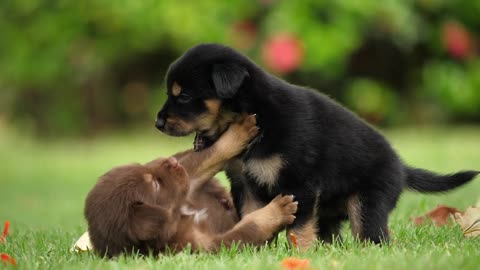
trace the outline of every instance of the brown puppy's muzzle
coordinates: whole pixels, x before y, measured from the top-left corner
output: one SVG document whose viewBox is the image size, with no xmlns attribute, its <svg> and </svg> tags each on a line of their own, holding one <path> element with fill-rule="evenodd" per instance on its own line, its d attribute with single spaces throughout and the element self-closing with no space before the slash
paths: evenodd
<svg viewBox="0 0 480 270">
<path fill-rule="evenodd" d="M 186 171 L 183 166 L 179 163 L 177 159 L 172 156 L 164 161 L 160 166 L 161 176 L 164 180 L 165 184 L 169 186 L 173 192 L 179 195 L 184 195 L 188 192 L 189 184 L 188 176 Z"/>
</svg>

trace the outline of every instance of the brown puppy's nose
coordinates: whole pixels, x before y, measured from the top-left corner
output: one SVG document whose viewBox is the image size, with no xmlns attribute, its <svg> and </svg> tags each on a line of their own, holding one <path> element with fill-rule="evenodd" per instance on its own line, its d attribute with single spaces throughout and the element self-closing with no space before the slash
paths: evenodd
<svg viewBox="0 0 480 270">
<path fill-rule="evenodd" d="M 172 168 L 177 168 L 178 166 L 178 160 L 176 158 L 172 157 L 169 157 L 171 158 L 167 158 L 169 159 L 167 160 L 170 166 L 172 166 Z"/>
<path fill-rule="evenodd" d="M 163 162 L 163 166 L 164 166 L 168 169 L 176 169 L 181 165 L 179 164 L 177 159 L 173 157 L 169 157 L 168 159 Z"/>
</svg>

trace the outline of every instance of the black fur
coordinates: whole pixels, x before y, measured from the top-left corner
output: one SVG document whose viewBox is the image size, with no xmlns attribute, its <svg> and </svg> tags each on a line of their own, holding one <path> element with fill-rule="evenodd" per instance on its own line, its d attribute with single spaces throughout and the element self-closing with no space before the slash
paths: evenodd
<svg viewBox="0 0 480 270">
<path fill-rule="evenodd" d="M 244 199 L 244 192 L 249 189 L 257 200 L 267 203 L 279 193 L 294 194 L 299 202 L 297 217 L 293 227 L 299 227 L 313 217 L 314 209 L 318 209 L 316 218 L 319 237 L 327 242 L 340 231 L 340 223 L 348 217 L 346 208 L 347 200 L 355 195 L 361 203 L 360 216 L 362 225 L 359 233 L 360 239 L 367 239 L 377 243 L 388 240 L 388 215 L 395 206 L 402 190 L 408 188 L 424 192 L 433 192 L 450 190 L 472 180 L 478 172 L 470 171 L 444 176 L 439 176 L 430 172 L 405 166 L 387 141 L 381 134 L 350 111 L 323 94 L 303 87 L 290 84 L 264 71 L 246 57 L 227 47 L 213 44 L 204 44 L 191 48 L 171 66 L 167 75 L 167 86 L 169 90 L 174 80 L 183 86 L 189 94 L 199 100 L 221 99 L 223 111 L 256 113 L 262 136 L 241 159 L 244 163 L 248 160 L 260 160 L 279 154 L 285 162 L 271 190 L 260 183 L 249 173 L 239 173 L 232 169 L 227 169 L 232 188 L 232 192 L 237 209 L 241 209 Z M 179 109 L 169 91 L 169 99 L 159 115 L 167 115 Z M 198 110 L 198 104 L 191 107 L 183 106 L 183 115 Z"/>
<path fill-rule="evenodd" d="M 456 173 L 448 175 L 439 175 L 429 171 L 417 168 L 413 168 L 406 166 L 407 176 L 407 183 L 408 187 L 414 190 L 422 192 L 440 192 L 447 191 L 468 182 L 480 173 L 477 171 L 463 171 Z"/>
<path fill-rule="evenodd" d="M 212 76 L 213 84 L 219 97 L 223 99 L 229 99 L 234 97 L 241 86 L 245 78 L 249 76 L 246 70 L 240 66 L 235 64 L 214 64 L 212 72 Z"/>
</svg>

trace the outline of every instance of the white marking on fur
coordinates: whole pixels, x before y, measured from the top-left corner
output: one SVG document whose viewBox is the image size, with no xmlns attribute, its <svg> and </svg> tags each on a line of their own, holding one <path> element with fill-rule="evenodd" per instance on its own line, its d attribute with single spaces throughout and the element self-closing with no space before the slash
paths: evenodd
<svg viewBox="0 0 480 270">
<path fill-rule="evenodd" d="M 192 209 L 188 206 L 187 205 L 183 205 L 180 209 L 181 214 L 188 216 L 193 216 L 194 222 L 196 224 L 197 224 L 204 220 L 208 217 L 208 212 L 207 214 L 208 209 L 206 208 L 204 208 L 200 210 Z"/>
<path fill-rule="evenodd" d="M 270 157 L 263 159 L 255 159 L 249 160 L 245 163 L 245 167 L 247 174 L 254 177 L 258 184 L 265 186 L 270 189 L 275 185 L 280 171 L 285 163 L 280 154 L 277 154 Z"/>
</svg>

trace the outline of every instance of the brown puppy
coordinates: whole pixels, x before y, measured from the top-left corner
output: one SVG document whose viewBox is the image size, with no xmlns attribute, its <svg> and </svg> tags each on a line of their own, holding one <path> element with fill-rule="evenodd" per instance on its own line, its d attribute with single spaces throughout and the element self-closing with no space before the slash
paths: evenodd
<svg viewBox="0 0 480 270">
<path fill-rule="evenodd" d="M 222 169 L 226 161 L 241 153 L 256 134 L 255 117 L 250 116 L 238 123 L 234 123 L 229 128 L 212 147 L 200 152 L 187 151 L 167 159 L 158 159 L 144 165 L 136 164 L 117 167 L 102 176 L 87 198 L 85 208 L 85 216 L 88 223 L 90 237 L 96 253 L 110 257 L 118 255 L 122 252 L 138 251 L 143 254 L 164 252 L 168 250 L 177 252 L 189 245 L 195 250 L 217 251 L 222 245 L 229 246 L 233 243 L 258 245 L 263 243 L 269 239 L 284 226 L 294 222 L 297 203 L 293 201 L 293 196 L 278 196 L 264 207 L 247 215 L 239 222 L 229 193 L 212 178 L 215 173 Z"/>
</svg>

